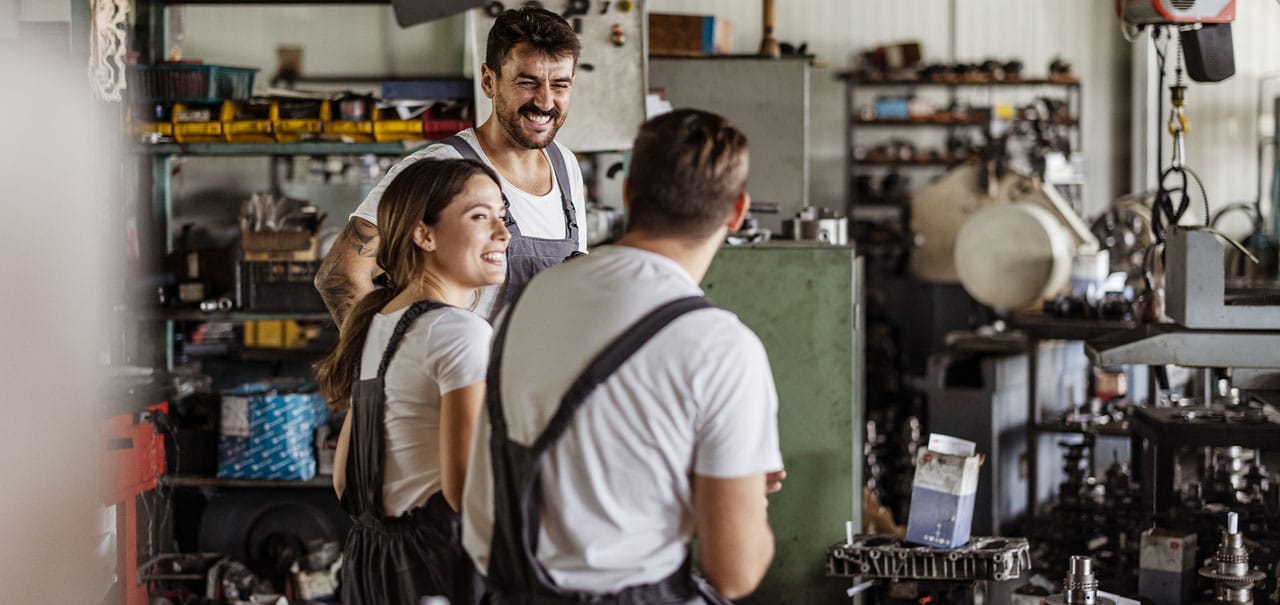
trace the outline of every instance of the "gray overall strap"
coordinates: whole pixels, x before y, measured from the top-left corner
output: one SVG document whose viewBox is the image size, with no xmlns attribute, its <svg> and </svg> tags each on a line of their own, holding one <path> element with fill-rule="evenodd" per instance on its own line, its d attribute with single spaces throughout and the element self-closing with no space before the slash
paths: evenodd
<svg viewBox="0 0 1280 605">
<path fill-rule="evenodd" d="M 571 426 L 576 412 L 595 390 L 652 338 L 671 322 L 689 312 L 715 306 L 701 295 L 679 299 L 663 304 L 632 324 L 595 356 L 566 392 L 547 426 L 531 446 L 523 446 L 510 440 L 502 407 L 501 370 L 507 330 L 516 311 L 518 299 L 508 307 L 506 319 L 499 327 L 494 339 L 487 382 L 486 405 L 491 425 L 490 445 L 494 480 L 494 526 L 490 552 L 489 572 L 495 603 L 568 603 L 635 604 L 684 602 L 697 592 L 689 568 L 685 565 L 670 577 L 656 583 L 630 587 L 608 595 L 595 595 L 566 590 L 558 586 L 536 557 L 540 521 L 539 470 L 547 451 Z"/>
<path fill-rule="evenodd" d="M 377 375 L 380 378 L 385 378 L 386 371 L 391 360 L 401 343 L 404 335 L 418 317 L 433 310 L 445 308 L 452 306 L 442 302 L 431 300 L 421 300 L 412 304 L 396 324 L 387 347 L 380 362 Z"/>
<path fill-rule="evenodd" d="M 566 161 L 559 147 L 552 142 L 545 149 L 550 163 L 561 195 L 566 228 L 566 238 L 576 243 L 579 235 L 579 226 L 576 221 L 576 210 L 573 203 L 569 181 Z M 442 141 L 460 154 L 462 158 L 483 162 L 477 151 L 464 139 L 459 135 L 455 134 Z M 507 226 L 513 237 L 520 235 L 519 229 L 509 210 L 509 205 L 504 192 L 503 197 L 507 207 Z"/>
<path fill-rule="evenodd" d="M 598 354 L 572 384 L 563 397 L 558 408 L 542 433 L 535 442 L 532 449 L 540 456 L 559 440 L 571 425 L 575 413 L 597 387 L 613 375 L 621 365 L 629 359 L 652 338 L 671 322 L 690 312 L 715 306 L 703 296 L 691 296 L 673 300 L 658 307 L 634 323 Z"/>
<path fill-rule="evenodd" d="M 560 190 L 562 201 L 562 206 L 566 222 L 566 238 L 576 243 L 579 237 L 579 226 L 576 221 L 576 210 L 573 203 L 569 181 L 566 160 L 554 141 L 545 148 Z"/>
<path fill-rule="evenodd" d="M 348 413 L 352 414 L 351 440 L 346 468 L 348 484 L 341 498 L 344 510 L 354 515 L 369 513 L 379 517 L 385 516 L 382 498 L 382 487 L 384 478 L 385 446 L 384 418 L 385 412 L 385 376 L 388 365 L 401 344 L 404 335 L 418 317 L 429 311 L 450 306 L 436 301 L 424 300 L 412 304 L 397 322 L 380 362 L 376 377 L 360 381 L 358 367 L 353 385 L 351 406 Z"/>
<path fill-rule="evenodd" d="M 442 143 L 450 146 L 456 151 L 465 159 L 483 162 L 483 161 L 473 147 L 469 144 L 460 135 L 456 134 L 443 140 Z"/>
</svg>

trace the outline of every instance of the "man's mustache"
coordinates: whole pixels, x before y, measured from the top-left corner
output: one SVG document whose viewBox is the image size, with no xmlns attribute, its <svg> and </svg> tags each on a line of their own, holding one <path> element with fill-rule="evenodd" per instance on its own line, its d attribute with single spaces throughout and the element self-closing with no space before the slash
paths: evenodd
<svg viewBox="0 0 1280 605">
<path fill-rule="evenodd" d="M 527 104 L 521 107 L 519 111 L 521 113 L 529 113 L 537 115 L 545 115 L 555 119 L 559 117 L 561 113 L 558 109 L 554 108 L 547 110 L 543 110 L 531 104 Z"/>
</svg>

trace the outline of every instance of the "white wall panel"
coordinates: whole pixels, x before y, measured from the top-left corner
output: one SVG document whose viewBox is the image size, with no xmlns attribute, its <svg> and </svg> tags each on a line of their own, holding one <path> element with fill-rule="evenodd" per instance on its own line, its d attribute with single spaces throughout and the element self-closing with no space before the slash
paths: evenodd
<svg viewBox="0 0 1280 605">
<path fill-rule="evenodd" d="M 274 73 L 276 66 L 276 47 L 283 45 L 296 45 L 304 48 L 304 75 L 424 75 L 457 75 L 463 71 L 463 17 L 459 16 L 402 29 L 395 24 L 390 6 L 237 6 L 225 7 L 192 5 L 178 8 L 183 36 L 181 43 L 184 58 L 201 58 L 208 62 L 261 68 L 258 81 L 264 82 Z"/>
<path fill-rule="evenodd" d="M 19 12 L 19 20 L 26 21 L 46 22 L 53 21 L 71 21 L 71 2 L 64 0 L 18 0 Z"/>
<path fill-rule="evenodd" d="M 20 12 L 17 0 L 0 0 L 0 40 L 16 38 L 18 36 L 19 24 L 19 16 Z"/>
</svg>

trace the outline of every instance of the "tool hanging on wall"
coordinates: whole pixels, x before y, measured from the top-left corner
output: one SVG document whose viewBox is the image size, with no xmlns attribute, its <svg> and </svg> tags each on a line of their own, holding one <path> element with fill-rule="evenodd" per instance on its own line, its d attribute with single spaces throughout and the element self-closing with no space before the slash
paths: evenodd
<svg viewBox="0 0 1280 605">
<path fill-rule="evenodd" d="M 777 40 L 774 35 L 775 0 L 763 0 L 763 8 L 762 23 L 763 31 L 759 54 L 763 56 L 778 58 L 781 56 L 781 49 Z"/>
<path fill-rule="evenodd" d="M 563 17 L 567 19 L 580 15 L 587 15 L 591 6 L 590 0 L 570 0 L 562 14 Z"/>
<path fill-rule="evenodd" d="M 1201 180 L 1197 174 L 1186 165 L 1186 137 L 1190 131 L 1190 122 L 1185 113 L 1187 87 L 1183 83 L 1184 64 L 1181 40 L 1174 39 L 1177 49 L 1177 61 L 1175 65 L 1175 84 L 1169 88 L 1171 106 L 1167 128 L 1172 139 L 1169 166 L 1161 171 L 1152 214 L 1152 230 L 1158 242 L 1164 242 L 1170 229 L 1177 225 L 1191 205 L 1189 181 L 1195 182 L 1204 203 L 1204 214 L 1206 222 L 1210 215 L 1208 198 Z M 1174 186 L 1168 185 L 1172 177 Z"/>
</svg>

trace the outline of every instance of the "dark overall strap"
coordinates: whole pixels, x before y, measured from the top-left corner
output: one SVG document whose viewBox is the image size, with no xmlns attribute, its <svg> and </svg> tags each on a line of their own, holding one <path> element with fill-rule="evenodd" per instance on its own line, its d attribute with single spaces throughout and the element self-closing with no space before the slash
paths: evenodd
<svg viewBox="0 0 1280 605">
<path fill-rule="evenodd" d="M 404 335 L 418 317 L 433 310 L 451 307 L 447 303 L 431 300 L 422 300 L 414 303 L 406 310 L 394 329 L 389 342 L 381 360 L 377 374 L 379 378 L 385 378 L 385 374 L 391 360 L 401 343 Z"/>
<path fill-rule="evenodd" d="M 554 173 L 562 201 L 562 209 L 565 217 L 566 233 L 566 239 L 578 242 L 579 226 L 576 219 L 576 210 L 572 200 L 566 161 L 559 147 L 553 142 L 545 148 L 550 163 Z M 459 135 L 455 134 L 442 141 L 460 154 L 462 158 L 483 162 L 477 151 L 464 139 Z M 507 212 L 507 227 L 513 237 L 520 235 L 519 228 L 510 212 L 509 204 L 504 192 L 503 196 Z"/>
<path fill-rule="evenodd" d="M 536 558 L 540 519 L 539 484 L 540 466 L 547 450 L 558 441 L 572 424 L 574 415 L 594 390 L 668 324 L 686 313 L 715 306 L 701 295 L 673 300 L 658 307 L 631 325 L 596 355 L 568 389 L 546 427 L 530 447 L 524 447 L 510 440 L 502 408 L 501 387 L 501 364 L 508 327 L 516 311 L 516 300 L 508 307 L 506 320 L 499 326 L 493 345 L 486 397 L 492 432 L 490 443 L 494 476 L 494 534 L 491 543 L 489 574 L 497 594 L 519 601 L 521 597 L 562 599 L 566 602 L 595 602 L 599 596 L 567 591 L 558 587 Z M 672 594 L 668 580 L 636 589 L 636 595 L 624 590 L 599 601 L 612 603 L 651 602 L 659 595 Z M 688 578 L 688 568 L 682 568 L 669 581 L 683 584 Z"/>
<path fill-rule="evenodd" d="M 382 495 L 385 466 L 385 375 L 390 362 L 402 342 L 404 335 L 418 317 L 429 311 L 450 306 L 440 302 L 425 300 L 412 304 L 397 322 L 380 362 L 375 379 L 360 381 L 358 367 L 349 414 L 353 414 L 351 436 L 348 446 L 347 473 L 347 486 L 341 499 L 345 510 L 353 514 L 369 513 L 381 517 L 385 516 Z"/>
<path fill-rule="evenodd" d="M 653 337 L 671 322 L 689 312 L 715 306 L 703 296 L 690 296 L 665 303 L 635 322 L 596 356 L 572 384 L 561 400 L 560 405 L 542 433 L 535 442 L 532 449 L 540 456 L 552 446 L 572 424 L 574 414 L 597 387 L 614 374 L 619 367 L 629 359 Z"/>
</svg>

